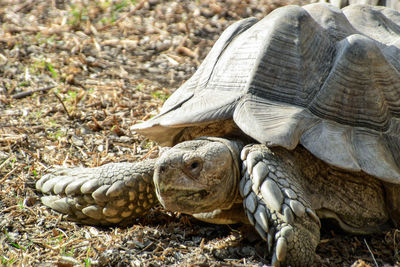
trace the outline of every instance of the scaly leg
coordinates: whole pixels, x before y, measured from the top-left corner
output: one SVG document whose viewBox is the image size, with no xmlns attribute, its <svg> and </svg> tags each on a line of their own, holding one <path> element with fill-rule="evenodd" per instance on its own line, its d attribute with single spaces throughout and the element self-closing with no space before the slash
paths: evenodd
<svg viewBox="0 0 400 267">
<path fill-rule="evenodd" d="M 154 166 L 157 159 L 149 159 L 140 162 L 132 163 L 113 163 L 94 168 L 64 168 L 56 169 L 52 172 L 43 176 L 36 184 L 36 188 L 45 194 L 41 199 L 45 205 L 61 213 L 66 214 L 68 219 L 85 224 L 102 225 L 122 224 L 132 222 L 132 219 L 142 216 L 158 202 L 155 193 L 153 180 Z"/>
<path fill-rule="evenodd" d="M 240 184 L 240 191 L 244 200 L 243 203 L 249 220 L 255 227 L 257 231 L 267 243 L 269 252 L 272 253 L 272 266 L 286 265 L 295 266 L 309 266 L 313 263 L 316 247 L 319 241 L 320 229 L 320 222 L 315 212 L 311 209 L 311 205 L 303 191 L 298 180 L 302 179 L 301 175 L 292 164 L 287 163 L 277 154 L 273 152 L 267 147 L 263 145 L 249 145 L 242 150 L 241 157 L 243 161 L 242 176 Z"/>
</svg>

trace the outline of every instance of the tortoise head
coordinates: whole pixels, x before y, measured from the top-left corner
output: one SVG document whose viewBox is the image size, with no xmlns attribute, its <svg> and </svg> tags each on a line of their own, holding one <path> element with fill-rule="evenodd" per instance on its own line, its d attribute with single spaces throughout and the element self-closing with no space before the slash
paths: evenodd
<svg viewBox="0 0 400 267">
<path fill-rule="evenodd" d="M 238 185 L 240 177 L 239 166 L 238 161 L 242 145 L 236 142 L 221 138 L 208 137 L 180 143 L 163 153 L 156 164 L 154 176 L 154 181 L 158 198 L 161 204 L 168 210 L 191 214 L 206 212 L 210 212 L 217 209 L 229 209 L 238 197 Z"/>
</svg>

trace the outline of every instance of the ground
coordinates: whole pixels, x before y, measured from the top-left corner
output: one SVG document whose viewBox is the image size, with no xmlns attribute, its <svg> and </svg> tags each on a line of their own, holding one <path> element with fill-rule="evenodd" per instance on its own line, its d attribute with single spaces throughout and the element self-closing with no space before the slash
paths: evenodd
<svg viewBox="0 0 400 267">
<path fill-rule="evenodd" d="M 200 222 L 186 215 L 166 212 L 159 206 L 147 216 L 133 221 L 131 226 L 105 228 L 81 225 L 66 221 L 61 216 L 42 205 L 34 184 L 50 168 L 58 166 L 78 166 L 93 167 L 111 162 L 134 161 L 153 156 L 157 149 L 156 144 L 129 130 L 131 125 L 155 115 L 165 99 L 184 81 L 191 76 L 223 30 L 237 19 L 252 16 L 261 18 L 277 7 L 291 3 L 302 4 L 307 1 L 249 0 L 199 0 L 195 1 L 129 0 L 108 1 L 70 0 L 0 0 L 0 265 L 80 266 L 160 266 L 164 265 L 187 266 L 258 266 L 266 264 L 265 245 L 249 227 L 238 225 L 213 225 Z M 349 236 L 327 223 L 317 250 L 317 266 L 348 266 L 399 265 L 400 230 L 392 229 L 385 233 L 369 236 Z"/>
</svg>

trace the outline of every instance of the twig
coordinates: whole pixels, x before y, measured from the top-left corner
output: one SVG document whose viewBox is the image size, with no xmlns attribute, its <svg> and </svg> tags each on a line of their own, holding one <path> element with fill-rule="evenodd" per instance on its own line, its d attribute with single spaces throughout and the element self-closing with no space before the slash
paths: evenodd
<svg viewBox="0 0 400 267">
<path fill-rule="evenodd" d="M 16 167 L 9 172 L 1 179 L 0 178 L 0 183 L 2 183 L 14 172 L 19 168 L 17 167 Z"/>
<path fill-rule="evenodd" d="M 4 161 L 2 161 L 4 162 L 0 164 L 0 171 L 6 163 L 11 159 L 11 156 L 10 156 Z"/>
<path fill-rule="evenodd" d="M 0 137 L 0 143 L 3 142 L 20 142 L 27 138 L 28 137 L 24 134 L 18 135 L 5 134 L 1 134 Z"/>
<path fill-rule="evenodd" d="M 160 147 L 157 146 L 152 147 L 142 158 L 145 159 L 151 156 L 152 153 Z"/>
<path fill-rule="evenodd" d="M 133 15 L 137 10 L 141 9 L 148 0 L 143 0 L 135 6 L 130 12 L 118 19 L 112 23 L 104 26 L 99 29 L 96 30 L 98 31 L 102 31 L 111 27 L 119 23 L 125 19 L 126 18 Z"/>
<path fill-rule="evenodd" d="M 67 115 L 70 120 L 73 120 L 72 116 L 70 114 L 67 109 L 62 100 L 59 96 L 59 95 L 54 92 L 54 94 L 58 100 L 59 100 L 63 107 Z"/>
<path fill-rule="evenodd" d="M 21 205 L 15 205 L 8 207 L 2 210 L 2 212 L 5 212 L 3 213 L 13 210 L 17 210 L 21 208 Z M 33 210 L 33 209 L 29 207 L 24 204 L 22 208 L 27 210 L 33 214 L 33 215 L 37 215 Z"/>
<path fill-rule="evenodd" d="M 33 1 L 34 0 L 31 0 L 21 5 L 15 10 L 15 13 L 17 13 L 21 11 L 21 10 L 26 8 L 32 5 Z"/>
<path fill-rule="evenodd" d="M 36 26 L 32 26 L 26 25 L 22 27 L 13 25 L 10 25 L 5 28 L 9 33 L 18 33 L 22 32 L 35 33 L 39 32 L 46 35 L 61 34 L 61 33 L 66 32 L 70 30 L 70 27 L 67 25 L 58 25 L 48 28 L 50 27 Z"/>
<path fill-rule="evenodd" d="M 184 46 L 181 46 L 177 48 L 176 51 L 180 54 L 194 58 L 196 57 L 196 53 L 194 52 L 188 48 Z"/>
<path fill-rule="evenodd" d="M 365 238 L 364 237 L 364 242 L 372 257 L 376 267 L 380 267 L 379 266 L 375 258 L 373 253 L 370 248 Z"/>
<path fill-rule="evenodd" d="M 149 244 L 143 248 L 142 248 L 141 252 L 145 251 L 155 243 L 152 241 L 151 240 L 150 244 Z"/>
<path fill-rule="evenodd" d="M 56 87 L 56 85 L 52 85 L 50 86 L 44 87 L 28 91 L 19 93 L 17 94 L 12 95 L 12 98 L 15 99 L 20 99 L 25 97 L 30 96 L 35 93 L 38 92 L 42 92 L 47 91 L 55 87 Z"/>
</svg>

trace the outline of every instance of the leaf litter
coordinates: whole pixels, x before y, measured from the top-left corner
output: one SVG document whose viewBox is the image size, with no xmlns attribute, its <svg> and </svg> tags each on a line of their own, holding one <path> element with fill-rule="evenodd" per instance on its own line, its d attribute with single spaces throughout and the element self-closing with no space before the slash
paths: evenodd
<svg viewBox="0 0 400 267">
<path fill-rule="evenodd" d="M 97 227 L 81 225 L 63 220 L 61 215 L 40 204 L 40 195 L 34 188 L 35 182 L 50 168 L 61 166 L 71 167 L 76 166 L 94 167 L 112 162 L 135 161 L 156 154 L 156 144 L 128 130 L 131 125 L 156 115 L 161 105 L 175 89 L 192 75 L 224 29 L 238 19 L 253 16 L 261 18 L 277 7 L 292 3 L 303 4 L 308 1 L 250 0 L 200 0 L 196 1 L 126 0 L 113 1 L 103 0 L 0 0 L 0 261 L 0 265 L 79 266 L 258 266 L 267 265 L 265 245 L 249 226 L 237 225 L 213 225 L 200 222 L 189 216 L 164 211 L 161 207 L 155 208 L 148 216 L 136 220 L 128 227 Z M 399 265 L 400 234 L 396 228 L 385 233 L 363 237 L 347 235 L 333 226 L 323 230 L 317 253 L 317 266 L 368 266 Z"/>
</svg>

